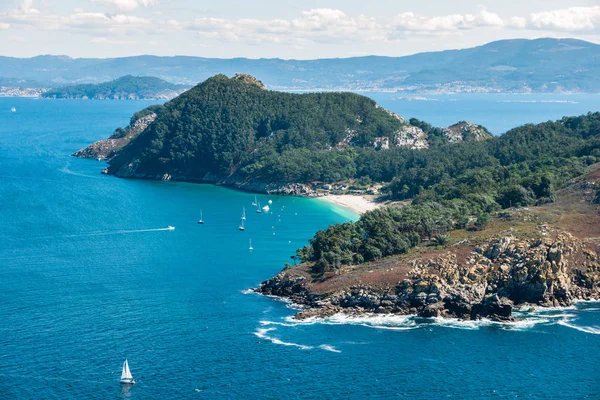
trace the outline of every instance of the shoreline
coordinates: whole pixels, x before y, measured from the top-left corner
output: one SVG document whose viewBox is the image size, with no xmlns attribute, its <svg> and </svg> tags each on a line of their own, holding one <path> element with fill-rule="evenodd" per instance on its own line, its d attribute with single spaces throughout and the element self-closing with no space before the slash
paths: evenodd
<svg viewBox="0 0 600 400">
<path fill-rule="evenodd" d="M 229 182 L 225 179 L 219 179 L 216 177 L 192 178 L 181 176 L 173 176 L 166 174 L 164 176 L 136 175 L 125 176 L 106 172 L 107 167 L 100 173 L 106 175 L 111 175 L 123 179 L 133 179 L 176 182 L 181 182 L 197 184 L 208 184 L 218 186 L 227 187 L 231 189 L 249 193 L 255 193 L 277 195 L 291 196 L 315 199 L 321 199 L 351 211 L 359 215 L 383 206 L 385 204 L 375 202 L 377 195 L 359 194 L 347 194 L 337 195 L 331 194 L 286 192 L 281 190 L 281 184 L 257 184 L 264 187 L 259 189 L 236 182 Z M 93 159 L 89 157 L 82 157 L 72 154 L 73 157 L 84 159 Z M 269 189 L 270 185 L 279 186 L 277 189 Z M 297 185 L 302 186 L 307 184 L 286 184 L 289 185 Z"/>
<path fill-rule="evenodd" d="M 382 203 L 376 203 L 374 200 L 375 197 L 371 195 L 327 195 L 323 196 L 319 196 L 318 198 L 348 209 L 360 215 L 364 214 L 365 212 L 373 210 L 382 206 Z"/>
</svg>

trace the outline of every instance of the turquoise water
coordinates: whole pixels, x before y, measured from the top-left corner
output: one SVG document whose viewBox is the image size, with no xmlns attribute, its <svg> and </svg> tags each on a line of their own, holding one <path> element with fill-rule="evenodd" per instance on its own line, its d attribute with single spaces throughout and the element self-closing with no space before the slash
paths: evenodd
<svg viewBox="0 0 600 400">
<path fill-rule="evenodd" d="M 149 102 L 40 101 L 23 99 L 0 99 L 0 384 L 0 399 L 55 399 L 120 398 L 132 399 L 299 398 L 598 398 L 600 371 L 597 351 L 600 345 L 600 303 L 590 303 L 567 309 L 524 314 L 525 322 L 507 325 L 450 321 L 423 321 L 402 317 L 359 319 L 333 318 L 322 322 L 296 323 L 289 319 L 294 312 L 285 303 L 244 292 L 279 271 L 292 253 L 322 227 L 356 217 L 350 212 L 319 201 L 290 197 L 258 196 L 262 205 L 271 198 L 273 214 L 255 214 L 251 204 L 255 195 L 207 185 L 127 180 L 99 175 L 103 163 L 69 157 L 72 152 L 126 124 L 131 114 Z M 120 367 L 126 357 L 138 383 L 130 389 L 119 386 Z M 246 232 L 237 231 L 242 206 L 247 210 Z M 206 225 L 195 224 L 201 207 Z M 174 231 L 163 230 L 170 225 L 177 227 Z M 247 249 L 251 237 L 254 252 Z"/>
</svg>

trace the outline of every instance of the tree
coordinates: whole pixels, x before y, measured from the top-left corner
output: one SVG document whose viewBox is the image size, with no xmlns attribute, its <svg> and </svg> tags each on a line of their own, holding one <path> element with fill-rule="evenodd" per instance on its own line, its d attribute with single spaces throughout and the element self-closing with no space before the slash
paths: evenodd
<svg viewBox="0 0 600 400">
<path fill-rule="evenodd" d="M 477 229 L 483 229 L 489 224 L 490 220 L 490 215 L 485 213 L 481 213 L 483 214 L 478 215 L 476 220 L 474 224 Z"/>
</svg>

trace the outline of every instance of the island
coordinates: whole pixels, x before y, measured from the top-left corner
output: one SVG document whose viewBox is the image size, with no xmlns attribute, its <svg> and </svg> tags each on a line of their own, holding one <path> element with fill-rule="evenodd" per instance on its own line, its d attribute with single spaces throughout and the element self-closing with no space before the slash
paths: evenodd
<svg viewBox="0 0 600 400">
<path fill-rule="evenodd" d="M 82 84 L 62 87 L 46 91 L 40 94 L 42 98 L 58 99 L 113 100 L 154 100 L 158 99 L 167 100 L 174 98 L 189 88 L 188 86 L 175 84 L 166 81 L 159 78 L 147 76 L 139 77 L 128 75 L 112 81 L 96 84 Z"/>
<path fill-rule="evenodd" d="M 351 93 L 318 93 L 296 94 L 271 91 L 251 75 L 238 74 L 231 78 L 218 74 L 162 106 L 153 106 L 134 114 L 127 128 L 117 130 L 110 138 L 77 152 L 75 156 L 108 160 L 104 173 L 121 177 L 215 183 L 252 191 L 313 196 L 335 193 L 371 193 L 387 205 L 363 213 L 358 221 L 333 225 L 317 233 L 304 248 L 298 249 L 281 273 L 262 283 L 256 292 L 281 297 L 303 306 L 296 318 L 326 317 L 336 313 L 380 313 L 504 321 L 513 321 L 516 307 L 567 306 L 578 300 L 600 299 L 600 112 L 515 128 L 500 136 L 493 136 L 483 127 L 465 120 L 447 128 L 435 127 L 423 121 L 405 118 L 382 108 L 369 98 Z"/>
</svg>

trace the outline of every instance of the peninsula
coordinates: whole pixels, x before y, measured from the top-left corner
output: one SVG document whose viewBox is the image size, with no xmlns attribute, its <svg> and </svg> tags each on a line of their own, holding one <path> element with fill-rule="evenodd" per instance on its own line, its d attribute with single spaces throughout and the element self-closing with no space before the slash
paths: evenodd
<svg viewBox="0 0 600 400">
<path fill-rule="evenodd" d="M 365 157 L 388 163 L 392 154 L 409 154 L 408 150 L 443 147 L 450 144 L 484 141 L 492 137 L 484 127 L 464 121 L 447 128 L 437 128 L 416 119 L 408 120 L 380 107 L 372 99 L 352 93 L 324 93 L 294 94 L 267 90 L 260 80 L 248 75 L 238 74 L 231 79 L 221 74 L 209 79 L 162 106 L 153 106 L 134 115 L 128 128 L 118 129 L 109 139 L 98 142 L 74 154 L 74 156 L 109 160 L 105 172 L 121 177 L 217 183 L 252 191 L 304 195 L 317 195 L 323 192 L 369 191 L 371 182 L 389 181 L 394 172 L 382 165 L 378 171 L 367 172 L 360 158 Z"/>
<path fill-rule="evenodd" d="M 114 100 L 126 100 L 157 99 L 168 100 L 173 98 L 185 91 L 190 86 L 173 84 L 155 77 L 139 77 L 128 75 L 112 81 L 96 84 L 82 84 L 62 87 L 46 91 L 41 93 L 41 97 L 55 99 Z"/>
<path fill-rule="evenodd" d="M 232 78 L 216 75 L 162 106 L 154 106 L 134 114 L 128 127 L 74 155 L 109 160 L 104 172 L 121 177 L 219 183 L 247 190 L 302 195 L 346 193 L 378 193 L 396 204 L 365 212 L 357 222 L 334 225 L 317 233 L 309 244 L 292 255 L 294 264 L 260 286 L 259 293 L 285 297 L 306 307 L 297 318 L 324 317 L 338 312 L 415 314 L 425 317 L 487 318 L 510 322 L 515 306 L 568 306 L 574 301 L 600 298 L 600 213 L 600 112 L 517 128 L 495 138 L 483 127 L 464 121 L 443 129 L 415 119 L 408 120 L 380 107 L 369 98 L 350 93 L 293 94 L 270 91 L 253 76 L 238 74 Z"/>
</svg>

